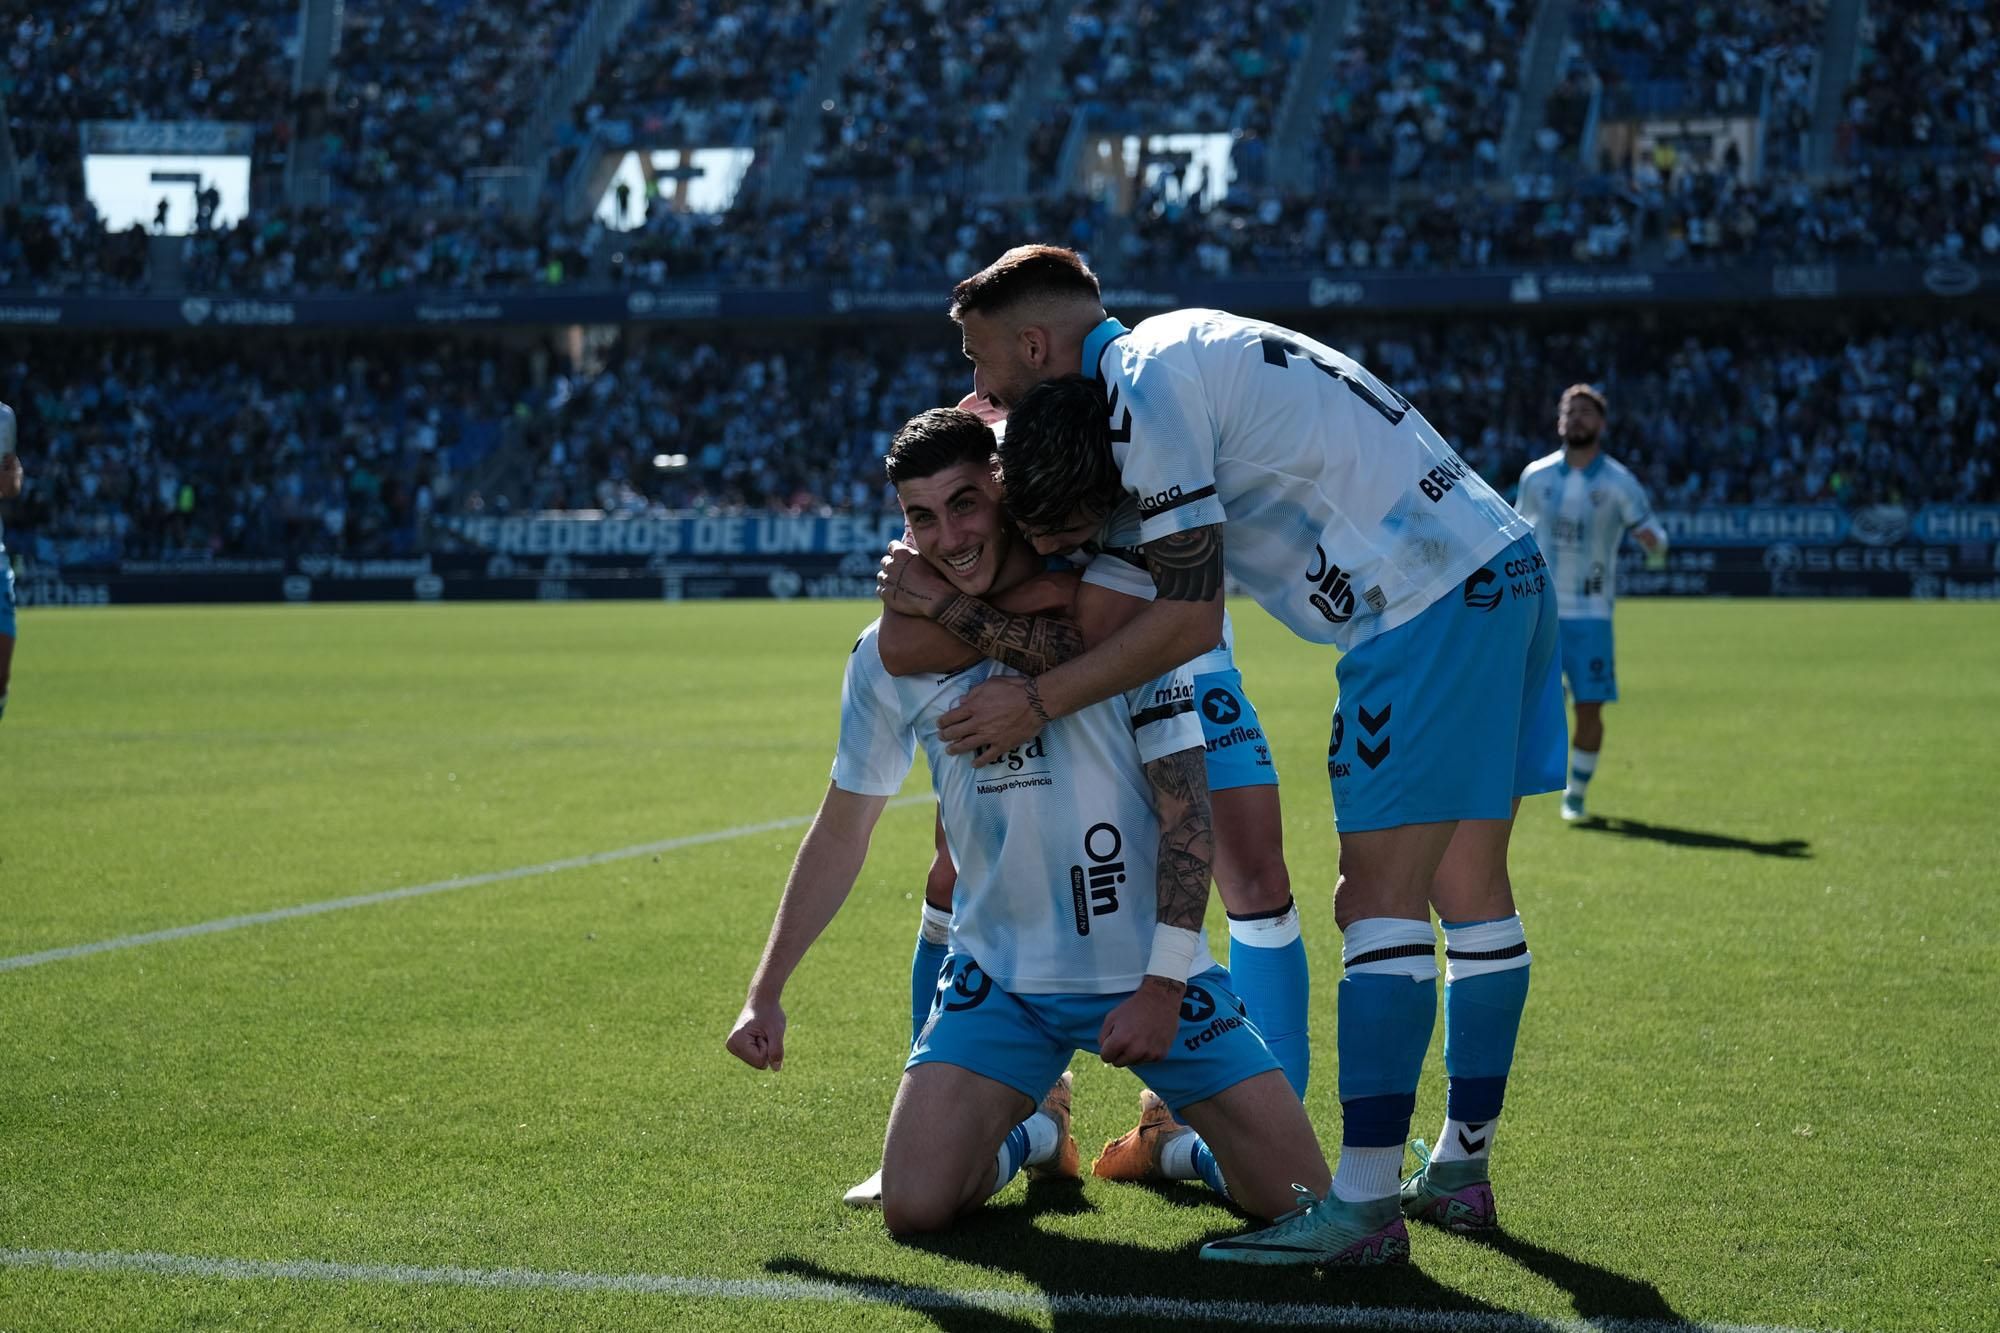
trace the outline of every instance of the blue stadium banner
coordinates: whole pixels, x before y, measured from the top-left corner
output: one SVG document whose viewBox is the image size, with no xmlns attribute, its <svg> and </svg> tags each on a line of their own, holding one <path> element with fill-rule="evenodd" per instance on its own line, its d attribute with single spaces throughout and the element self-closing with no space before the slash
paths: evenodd
<svg viewBox="0 0 2000 1333">
<path fill-rule="evenodd" d="M 654 517 L 542 514 L 518 517 L 451 517 L 438 521 L 442 529 L 479 550 L 507 556 L 588 556 L 625 557 L 643 562 L 654 557 L 769 557 L 856 553 L 875 558 L 905 530 L 902 515 L 807 514 L 754 514 Z"/>
<path fill-rule="evenodd" d="M 810 287 L 794 288 L 526 289 L 486 294 L 438 292 L 272 297 L 209 293 L 181 297 L 40 295 L 0 292 L 0 329 L 69 329 L 198 330 L 662 323 L 810 319 L 942 319 L 946 306 L 946 283 L 935 287 L 876 290 Z M 1879 265 L 1794 265 L 1669 269 L 1551 269 L 1419 274 L 1365 272 L 1204 280 L 1106 288 L 1106 303 L 1114 312 L 1135 313 L 1196 305 L 1270 314 L 1317 310 L 1430 311 L 1501 308 L 1913 298 L 1961 299 L 2000 287 L 2000 267 L 1943 261 Z"/>
</svg>

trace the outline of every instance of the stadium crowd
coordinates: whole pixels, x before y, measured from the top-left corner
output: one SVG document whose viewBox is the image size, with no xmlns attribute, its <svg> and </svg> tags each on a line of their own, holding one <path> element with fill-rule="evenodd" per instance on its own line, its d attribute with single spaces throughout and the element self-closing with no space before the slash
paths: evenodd
<svg viewBox="0 0 2000 1333">
<path fill-rule="evenodd" d="M 471 341 L 138 339 L 36 344 L 0 343 L 0 399 L 15 405 L 33 482 L 24 510 L 9 522 L 10 547 L 49 560 L 109 549 L 128 557 L 407 553 L 424 546 L 432 513 L 559 508 L 619 511 L 879 510 L 889 504 L 880 465 L 892 426 L 922 408 L 958 401 L 970 377 L 942 315 L 932 324 L 834 328 L 814 337 L 657 331 L 615 343 L 601 365 L 579 370 L 545 347 L 511 349 Z M 1587 377 L 1604 387 L 1612 404 L 1609 446 L 1649 485 L 1658 504 L 2000 502 L 2000 332 L 1988 323 L 1901 324 L 1857 318 L 1847 323 L 1594 320 L 1568 324 L 1511 320 L 1354 324 L 1307 330 L 1358 357 L 1422 409 L 1479 472 L 1504 487 L 1552 444 L 1555 399 L 1565 384 Z"/>
</svg>

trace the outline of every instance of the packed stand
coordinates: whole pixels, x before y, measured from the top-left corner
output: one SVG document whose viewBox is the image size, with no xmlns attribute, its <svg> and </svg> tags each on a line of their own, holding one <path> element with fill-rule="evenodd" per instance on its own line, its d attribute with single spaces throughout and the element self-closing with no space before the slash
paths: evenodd
<svg viewBox="0 0 2000 1333">
<path fill-rule="evenodd" d="M 1105 0 L 1076 6 L 1067 19 L 1063 104 L 1088 107 L 1091 128 L 1142 133 L 1243 131 L 1267 137 L 1284 84 L 1303 51 L 1317 6 L 1302 0 Z"/>
<path fill-rule="evenodd" d="M 421 549 L 427 516 L 465 504 L 461 489 L 502 440 L 515 414 L 529 410 L 530 357 L 466 342 L 319 339 L 271 341 L 236 337 L 192 339 L 70 339 L 0 342 L 0 397 L 15 409 L 32 480 L 20 513 L 9 524 L 10 553 L 58 563 L 315 554 L 400 555 Z"/>
<path fill-rule="evenodd" d="M 1031 0 L 986 0 L 961 6 L 941 0 L 884 0 L 842 73 L 836 94 L 821 106 L 816 144 L 806 155 L 811 176 L 837 190 L 858 184 L 870 189 L 976 188 L 988 150 L 1006 117 L 1009 95 L 1041 42 L 1042 7 Z"/>
<path fill-rule="evenodd" d="M 246 122 L 257 127 L 254 153 L 260 166 L 279 166 L 291 144 L 291 60 L 298 41 L 299 11 L 296 0 L 235 0 L 223 6 L 171 0 L 84 0 L 76 4 L 39 5 L 7 0 L 0 8 L 0 75 L 27 195 L 54 203 L 82 197 L 79 127 L 85 120 L 202 121 Z"/>
<path fill-rule="evenodd" d="M 834 0 L 783 0 L 767 5 L 746 5 L 723 0 L 655 0 L 603 55 L 591 90 L 591 116 L 629 121 L 637 142 L 715 146 L 764 143 L 782 127 L 791 101 L 815 68 L 821 39 L 838 8 Z"/>
<path fill-rule="evenodd" d="M 318 154 L 338 197 L 367 200 L 378 205 L 450 204 L 461 199 L 469 170 L 502 166 L 510 160 L 514 140 L 585 8 L 585 0 L 436 0 L 394 4 L 387 0 L 354 0 L 341 10 L 344 25 L 326 112 L 315 134 Z"/>
<path fill-rule="evenodd" d="M 1355 0 L 1353 22 L 1321 91 L 1318 164 L 1322 180 L 1330 185 L 1356 173 L 1385 174 L 1400 180 L 1447 171 L 1462 175 L 1491 175 L 1497 166 L 1499 144 L 1515 94 L 1524 28 L 1534 8 L 1508 0 Z"/>
<path fill-rule="evenodd" d="M 1601 320 L 1560 325 L 1466 323 L 1357 338 L 1329 330 L 1324 338 L 1361 359 L 1418 406 L 1481 474 L 1506 489 L 1527 462 L 1555 448 L 1555 404 L 1565 385 L 1587 379 L 1606 391 L 1610 406 L 1606 448 L 1634 469 L 1661 508 L 1743 503 L 1836 503 L 1846 505 L 2000 502 L 2000 334 L 1990 325 L 1947 322 L 1889 324 L 1860 319 L 1848 326 L 1754 323 L 1694 326 Z"/>
<path fill-rule="evenodd" d="M 823 508 L 875 512 L 895 505 L 881 467 L 895 427 L 920 410 L 956 403 L 970 387 L 970 371 L 940 311 L 929 335 L 841 330 L 816 341 L 737 340 L 692 334 L 651 338 L 643 351 L 629 343 L 601 371 L 558 381 L 527 435 L 537 465 L 524 504 L 531 509 L 597 508 L 617 512 L 726 509 L 801 511 Z M 661 456 L 686 462 L 666 469 L 654 465 Z"/>
<path fill-rule="evenodd" d="M 1639 3 L 1634 0 L 1603 0 L 1574 7 L 1571 25 L 1574 50 L 1601 81 L 1607 110 L 1618 114 L 1687 111 L 1755 111 L 1768 83 L 1775 113 L 1805 108 L 1819 49 L 1827 27 L 1826 0 L 1707 0 L 1694 4 Z"/>
<path fill-rule="evenodd" d="M 0 291 L 45 294 L 77 294 L 130 291 L 145 284 L 149 243 L 142 229 L 115 232 L 104 229 L 87 202 L 18 205 L 0 210 Z"/>
<path fill-rule="evenodd" d="M 1854 83 L 1847 89 L 1847 123 L 1843 130 L 1850 152 L 1898 153 L 1923 150 L 2000 163 L 2000 19 L 1989 0 L 1871 0 L 1866 9 L 1866 50 Z"/>
</svg>

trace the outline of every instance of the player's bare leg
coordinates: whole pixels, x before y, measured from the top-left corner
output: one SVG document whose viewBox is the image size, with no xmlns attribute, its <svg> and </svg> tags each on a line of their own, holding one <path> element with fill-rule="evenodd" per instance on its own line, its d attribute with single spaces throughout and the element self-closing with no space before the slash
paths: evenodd
<svg viewBox="0 0 2000 1333">
<path fill-rule="evenodd" d="M 1574 703 L 1575 722 L 1571 739 L 1570 769 L 1561 809 L 1564 821 L 1575 822 L 1586 818 L 1585 797 L 1587 787 L 1596 770 L 1604 734 L 1602 702 L 1579 702 Z"/>
<path fill-rule="evenodd" d="M 939 814 L 934 823 L 934 858 L 928 873 L 918 939 L 912 961 L 911 982 L 911 1045 L 915 1044 L 930 1009 L 949 946 L 949 931 L 956 874 Z M 842 1200 L 851 1207 L 866 1208 L 882 1206 L 882 1171 L 878 1168 L 873 1174 L 847 1191 Z"/>
<path fill-rule="evenodd" d="M 928 1062 L 905 1072 L 890 1118 L 883 1156 L 883 1204 L 885 1223 L 893 1235 L 904 1236 L 947 1229 L 958 1217 L 990 1196 L 1001 1184 L 999 1154 L 1014 1130 L 1036 1110 L 1034 1103 L 1015 1089 L 955 1065 Z"/>
<path fill-rule="evenodd" d="M 1303 1106 L 1280 1071 L 1268 1071 L 1245 1080 L 1209 1098 L 1182 1108 L 1181 1115 L 1211 1149 L 1226 1181 L 1228 1196 L 1240 1207 L 1259 1218 L 1274 1219 L 1300 1206 L 1297 1186 L 1309 1192 L 1315 1201 L 1327 1195 L 1332 1175 Z"/>
</svg>

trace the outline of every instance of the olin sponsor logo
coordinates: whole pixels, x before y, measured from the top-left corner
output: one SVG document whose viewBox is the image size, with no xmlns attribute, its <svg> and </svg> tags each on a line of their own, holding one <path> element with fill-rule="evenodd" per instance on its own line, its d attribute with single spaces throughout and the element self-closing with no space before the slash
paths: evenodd
<svg viewBox="0 0 2000 1333">
<path fill-rule="evenodd" d="M 1083 937 L 1089 934 L 1090 918 L 1115 913 L 1119 906 L 1117 890 L 1126 880 L 1127 868 L 1122 859 L 1123 839 L 1119 828 L 1108 822 L 1099 822 L 1086 831 L 1083 842 L 1085 864 L 1072 865 L 1070 875 L 1077 933 Z"/>
<path fill-rule="evenodd" d="M 1309 601 L 1328 622 L 1335 624 L 1347 623 L 1352 617 L 1356 600 L 1349 575 L 1328 559 L 1323 547 L 1316 544 L 1314 560 L 1306 575 L 1306 582 L 1316 585 L 1316 590 L 1309 595 Z"/>
</svg>

